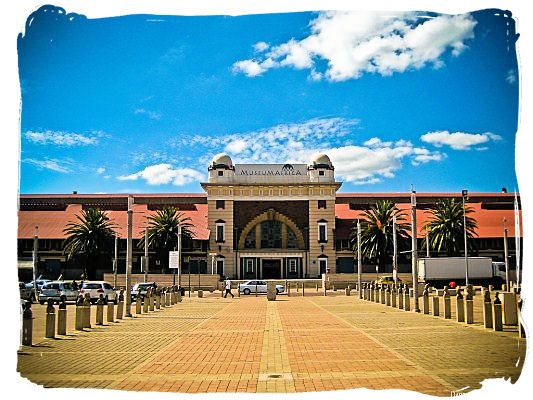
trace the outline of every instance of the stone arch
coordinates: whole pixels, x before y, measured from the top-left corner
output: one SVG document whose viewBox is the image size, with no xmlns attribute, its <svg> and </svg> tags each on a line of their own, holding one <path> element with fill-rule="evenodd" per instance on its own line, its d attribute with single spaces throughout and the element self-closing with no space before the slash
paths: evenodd
<svg viewBox="0 0 533 400">
<path fill-rule="evenodd" d="M 291 219 L 272 208 L 269 209 L 255 217 L 246 224 L 241 233 L 238 244 L 238 249 L 244 249 L 245 240 L 250 231 L 255 228 L 256 225 L 262 222 L 272 220 L 278 221 L 288 226 L 295 234 L 298 245 L 298 249 L 305 249 L 305 242 L 304 237 L 301 231 L 297 225 Z"/>
</svg>

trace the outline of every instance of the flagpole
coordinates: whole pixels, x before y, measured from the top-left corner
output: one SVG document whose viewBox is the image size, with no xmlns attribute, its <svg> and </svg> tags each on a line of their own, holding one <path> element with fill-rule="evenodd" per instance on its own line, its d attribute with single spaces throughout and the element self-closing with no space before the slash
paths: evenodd
<svg viewBox="0 0 533 400">
<path fill-rule="evenodd" d="M 520 243 L 520 223 L 519 208 L 516 190 L 515 189 L 514 208 L 515 230 L 515 240 L 516 262 L 516 286 L 518 291 L 520 280 L 520 264 L 521 260 L 520 253 L 521 248 Z"/>
</svg>

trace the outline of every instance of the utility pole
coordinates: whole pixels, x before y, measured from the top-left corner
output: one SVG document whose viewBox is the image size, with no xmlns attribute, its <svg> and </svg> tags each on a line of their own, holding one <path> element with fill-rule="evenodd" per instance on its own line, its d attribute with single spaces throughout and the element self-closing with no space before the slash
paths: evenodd
<svg viewBox="0 0 533 400">
<path fill-rule="evenodd" d="M 113 287 L 116 288 L 117 284 L 118 263 L 118 237 L 116 233 L 115 232 L 114 243 L 114 251 L 113 268 L 114 280 Z"/>
<path fill-rule="evenodd" d="M 509 292 L 511 289 L 509 286 L 510 281 L 509 276 L 509 265 L 508 244 L 508 230 L 506 226 L 506 218 L 503 219 L 504 227 L 504 257 L 505 265 L 506 283 L 506 287 Z"/>
<path fill-rule="evenodd" d="M 362 299 L 362 285 L 361 281 L 362 265 L 361 243 L 361 227 L 359 219 L 357 222 L 357 264 L 358 284 L 358 288 L 359 298 Z"/>
<path fill-rule="evenodd" d="M 465 201 L 468 194 L 468 190 L 462 190 L 462 195 L 463 217 L 463 221 L 464 239 L 464 243 L 465 265 L 465 284 L 468 285 L 469 283 L 468 259 L 467 238 L 466 216 Z"/>
<path fill-rule="evenodd" d="M 398 267 L 397 256 L 398 253 L 397 248 L 397 240 L 396 219 L 396 213 L 394 213 L 393 216 L 393 269 L 393 275 L 394 283 L 397 284 Z"/>
<path fill-rule="evenodd" d="M 417 262 L 418 258 L 417 253 L 417 235 L 416 212 L 416 193 L 412 186 L 411 193 L 411 206 L 412 228 L 412 277 L 414 297 L 414 303 L 413 312 L 419 312 L 418 289 L 418 267 Z"/>
<path fill-rule="evenodd" d="M 38 286 L 36 280 L 37 272 L 38 250 L 38 226 L 35 226 L 35 231 L 33 245 L 33 252 L 32 256 L 33 256 L 32 262 L 33 270 L 33 287 L 35 299 L 37 301 L 39 300 L 38 293 Z"/>
<path fill-rule="evenodd" d="M 181 278 L 182 267 L 181 256 L 181 251 L 182 231 L 181 222 L 178 226 L 178 285 L 180 292 L 181 290 L 182 285 Z M 189 267 L 189 274 L 190 272 L 190 265 Z M 189 291 L 189 295 L 190 297 L 190 293 Z"/>
<path fill-rule="evenodd" d="M 427 228 L 426 231 L 426 257 L 429 258 L 430 258 L 430 244 L 429 240 L 430 240 L 429 232 L 429 228 Z"/>
<path fill-rule="evenodd" d="M 125 317 L 132 317 L 131 310 L 131 285 L 132 263 L 132 222 L 133 212 L 132 208 L 133 204 L 133 198 L 130 194 L 128 197 L 127 224 L 127 244 L 126 267 L 126 284 L 125 282 L 126 290 L 126 310 Z"/>
<path fill-rule="evenodd" d="M 148 250 L 148 227 L 147 225 L 145 229 L 144 252 L 144 283 L 146 283 L 148 278 L 149 263 Z"/>
</svg>

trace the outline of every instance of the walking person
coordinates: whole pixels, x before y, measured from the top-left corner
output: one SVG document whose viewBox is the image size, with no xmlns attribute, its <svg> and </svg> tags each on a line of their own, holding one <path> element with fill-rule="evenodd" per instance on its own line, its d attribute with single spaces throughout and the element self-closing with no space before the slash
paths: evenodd
<svg viewBox="0 0 533 400">
<path fill-rule="evenodd" d="M 228 276 L 226 279 L 224 283 L 225 287 L 225 291 L 224 298 L 226 298 L 229 293 L 232 297 L 232 298 L 236 297 L 232 294 L 231 289 L 231 281 Z"/>
</svg>

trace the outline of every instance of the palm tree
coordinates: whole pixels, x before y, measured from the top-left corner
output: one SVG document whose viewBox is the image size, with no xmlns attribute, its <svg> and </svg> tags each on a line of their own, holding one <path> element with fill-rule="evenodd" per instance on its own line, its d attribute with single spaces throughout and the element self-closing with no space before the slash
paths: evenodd
<svg viewBox="0 0 533 400">
<path fill-rule="evenodd" d="M 168 264 L 168 252 L 176 249 L 178 245 L 178 228 L 181 224 L 182 239 L 192 237 L 190 229 L 193 225 L 189 222 L 191 218 L 185 217 L 175 207 L 165 207 L 161 210 L 157 210 L 156 213 L 147 217 L 148 222 L 147 226 L 148 234 L 148 247 L 156 250 L 160 259 L 163 260 L 163 270 Z M 139 242 L 139 247 L 144 248 L 145 236 L 146 230 L 142 232 L 143 237 Z"/>
<path fill-rule="evenodd" d="M 391 259 L 391 255 L 393 251 L 393 216 L 396 215 L 396 227 L 398 243 L 398 247 L 403 248 L 406 241 L 409 237 L 410 224 L 405 221 L 406 214 L 401 212 L 392 202 L 385 200 L 379 200 L 363 213 L 363 220 L 361 223 L 361 243 L 362 253 L 364 257 L 375 260 L 379 270 L 383 271 L 384 267 Z M 356 227 L 352 229 L 351 240 L 353 245 L 354 251 L 357 251 L 357 230 Z"/>
<path fill-rule="evenodd" d="M 423 227 L 424 231 L 429 232 L 429 240 L 430 248 L 439 252 L 443 251 L 449 256 L 459 256 L 464 249 L 464 232 L 463 209 L 462 202 L 453 198 L 440 199 L 429 212 L 430 216 Z M 476 235 L 477 224 L 476 220 L 468 215 L 474 212 L 473 208 L 465 206 L 466 224 L 467 238 L 471 239 Z M 470 248 L 473 248 L 473 241 L 469 239 L 468 243 Z M 423 246 L 426 247 L 426 239 L 424 239 Z"/>
<path fill-rule="evenodd" d="M 94 279 L 99 256 L 105 254 L 112 249 L 114 240 L 114 230 L 117 226 L 109 220 L 105 212 L 97 209 L 90 208 L 86 210 L 82 210 L 80 215 L 76 215 L 78 222 L 72 222 L 68 223 L 63 231 L 67 236 L 64 242 L 64 251 L 67 255 L 67 260 L 76 259 L 82 263 L 84 279 Z"/>
</svg>

